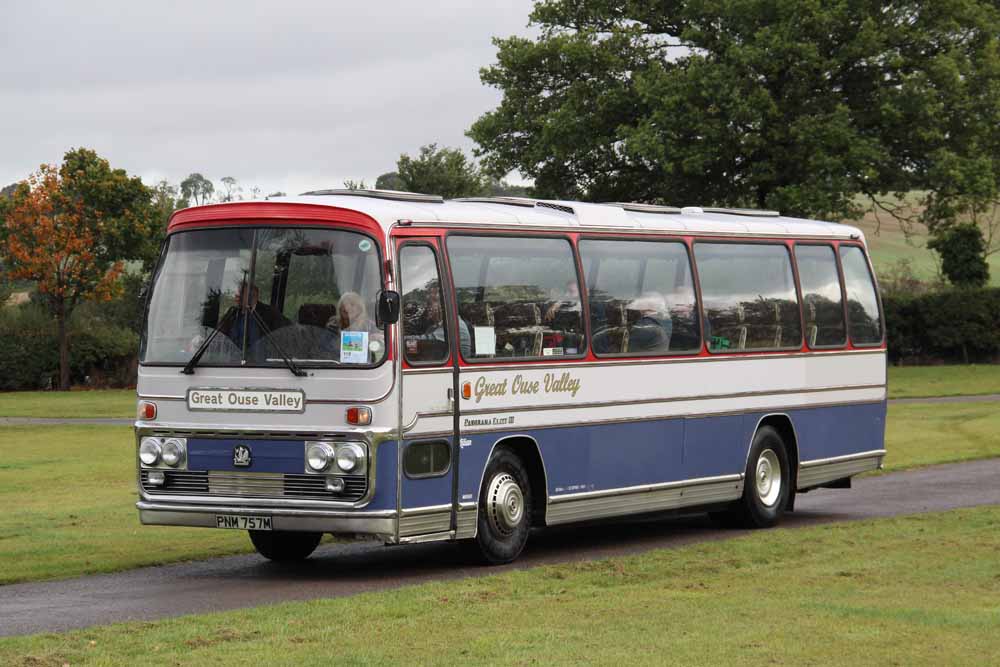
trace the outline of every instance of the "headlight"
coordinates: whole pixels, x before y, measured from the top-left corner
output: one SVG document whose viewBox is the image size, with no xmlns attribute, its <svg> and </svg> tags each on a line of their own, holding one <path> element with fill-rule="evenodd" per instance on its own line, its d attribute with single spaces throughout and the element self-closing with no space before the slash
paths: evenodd
<svg viewBox="0 0 1000 667">
<path fill-rule="evenodd" d="M 161 455 L 163 463 L 172 467 L 176 467 L 184 462 L 185 456 L 185 441 L 177 438 L 170 438 L 165 441 L 162 446 L 162 451 Z"/>
<path fill-rule="evenodd" d="M 325 470 L 329 467 L 335 456 L 334 450 L 332 446 L 326 443 L 320 442 L 309 444 L 306 450 L 306 461 L 309 468 L 314 471 L 321 472 Z"/>
<path fill-rule="evenodd" d="M 354 472 L 360 472 L 364 469 L 365 453 L 364 448 L 355 443 L 345 443 L 337 448 L 336 460 L 338 468 L 347 473 Z"/>
<path fill-rule="evenodd" d="M 156 465 L 160 461 L 162 452 L 160 441 L 158 438 L 148 437 L 141 440 L 139 451 L 139 456 L 142 463 L 148 466 Z"/>
</svg>

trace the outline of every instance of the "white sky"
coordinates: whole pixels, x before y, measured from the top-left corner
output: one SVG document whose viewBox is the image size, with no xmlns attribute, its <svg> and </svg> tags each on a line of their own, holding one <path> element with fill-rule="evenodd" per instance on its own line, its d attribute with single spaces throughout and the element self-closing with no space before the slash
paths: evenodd
<svg viewBox="0 0 1000 667">
<path fill-rule="evenodd" d="M 344 178 L 373 180 L 377 175 L 393 169 L 400 152 L 415 154 L 423 143 L 472 148 L 464 133 L 474 120 L 499 102 L 500 92 L 479 83 L 479 69 L 496 61 L 491 37 L 533 32 L 526 27 L 531 0 L 496 3 L 450 0 L 434 2 L 188 2 L 37 2 L 0 0 L 0 187 L 22 179 L 44 162 L 58 163 L 68 148 L 86 146 L 150 184 L 164 178 L 176 184 L 191 172 L 200 172 L 220 186 L 219 178 L 232 175 L 243 185 L 297 193 L 309 189 L 340 187 Z"/>
</svg>

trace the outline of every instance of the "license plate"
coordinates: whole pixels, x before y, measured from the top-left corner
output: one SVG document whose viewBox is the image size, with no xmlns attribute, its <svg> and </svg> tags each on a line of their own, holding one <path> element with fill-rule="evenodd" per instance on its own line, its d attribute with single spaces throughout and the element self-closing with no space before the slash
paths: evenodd
<svg viewBox="0 0 1000 667">
<path fill-rule="evenodd" d="M 253 530 L 272 531 L 272 517 L 262 516 L 230 515 L 216 515 L 217 528 L 245 530 Z"/>
</svg>

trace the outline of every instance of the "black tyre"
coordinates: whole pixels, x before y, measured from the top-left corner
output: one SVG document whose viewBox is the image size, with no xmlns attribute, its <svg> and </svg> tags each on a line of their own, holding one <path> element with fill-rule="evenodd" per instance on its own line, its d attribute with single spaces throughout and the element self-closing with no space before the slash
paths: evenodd
<svg viewBox="0 0 1000 667">
<path fill-rule="evenodd" d="M 527 471 L 519 457 L 508 449 L 498 449 L 492 456 L 487 466 L 480 494 L 477 533 L 475 540 L 479 555 L 487 564 L 501 564 L 513 561 L 520 555 L 528 539 L 533 508 L 531 491 Z"/>
<path fill-rule="evenodd" d="M 745 475 L 743 495 L 728 511 L 711 513 L 713 520 L 726 527 L 763 528 L 774 526 L 781 518 L 789 504 L 789 498 L 792 493 L 790 467 L 786 446 L 781 436 L 772 426 L 762 426 L 756 434 L 749 453 Z"/>
<path fill-rule="evenodd" d="M 278 531 L 248 531 L 251 542 L 259 554 L 270 560 L 278 562 L 288 562 L 304 560 L 309 557 L 319 544 L 323 533 Z"/>
</svg>

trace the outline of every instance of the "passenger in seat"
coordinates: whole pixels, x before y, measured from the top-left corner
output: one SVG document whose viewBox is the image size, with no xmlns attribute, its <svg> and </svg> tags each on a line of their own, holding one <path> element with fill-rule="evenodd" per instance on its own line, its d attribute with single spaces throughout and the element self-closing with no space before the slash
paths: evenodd
<svg viewBox="0 0 1000 667">
<path fill-rule="evenodd" d="M 563 291 L 553 297 L 553 302 L 545 312 L 543 319 L 546 323 L 552 323 L 555 319 L 558 313 L 564 311 L 580 311 L 580 295 L 578 285 L 576 280 L 571 280 L 566 283 Z"/>
<path fill-rule="evenodd" d="M 628 352 L 666 352 L 669 348 L 672 331 L 672 322 L 667 311 L 666 302 L 662 296 L 654 292 L 647 292 L 628 304 L 628 310 L 638 311 L 639 318 L 629 329 Z"/>
</svg>

